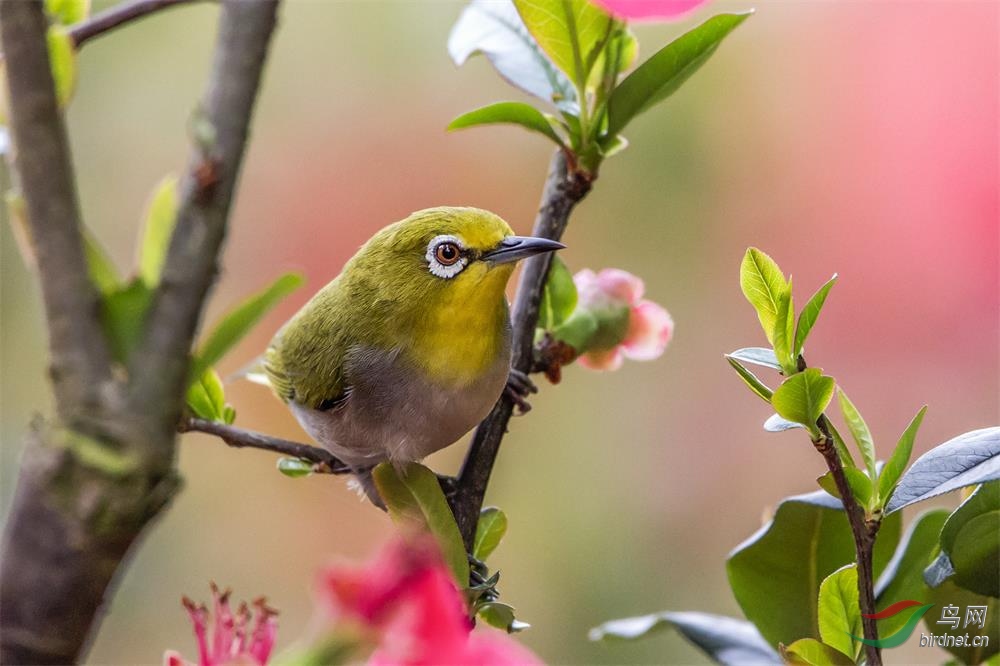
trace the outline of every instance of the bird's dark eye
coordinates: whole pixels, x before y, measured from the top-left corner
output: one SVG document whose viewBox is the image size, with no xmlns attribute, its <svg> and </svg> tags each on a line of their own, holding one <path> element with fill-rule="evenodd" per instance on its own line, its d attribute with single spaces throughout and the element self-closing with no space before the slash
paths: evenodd
<svg viewBox="0 0 1000 666">
<path fill-rule="evenodd" d="M 435 258 L 442 266 L 449 266 L 454 265 L 460 259 L 461 255 L 460 249 L 455 243 L 449 242 L 443 242 L 436 246 L 435 251 Z"/>
</svg>

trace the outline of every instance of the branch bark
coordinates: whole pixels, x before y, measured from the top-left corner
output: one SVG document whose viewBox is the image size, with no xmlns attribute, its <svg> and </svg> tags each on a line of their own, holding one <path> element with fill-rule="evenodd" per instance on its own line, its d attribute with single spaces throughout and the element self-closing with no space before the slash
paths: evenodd
<svg viewBox="0 0 1000 666">
<path fill-rule="evenodd" d="M 514 408 L 513 400 L 505 395 L 498 402 L 490 413 L 477 428 L 451 498 L 451 507 L 463 537 L 467 550 L 471 551 L 479 516 L 494 463 Z M 551 161 L 533 231 L 535 236 L 558 240 L 562 237 L 573 209 L 590 191 L 594 177 L 572 166 L 563 150 L 557 150 Z M 513 337 L 512 368 L 525 373 L 531 372 L 533 364 L 533 344 L 543 290 L 551 262 L 551 254 L 547 253 L 527 260 L 519 282 L 512 315 Z"/>
<path fill-rule="evenodd" d="M 117 28 L 165 9 L 183 4 L 188 4 L 203 0 L 131 0 L 111 7 L 69 28 L 69 35 L 77 49 L 92 39 Z"/>
<path fill-rule="evenodd" d="M 41 2 L 0 2 L 0 33 L 9 77 L 11 120 L 18 169 L 37 261 L 50 335 L 51 373 L 58 414 L 51 424 L 36 420 L 29 432 L 14 499 L 4 531 L 0 574 L 0 664 L 67 664 L 82 660 L 115 579 L 136 539 L 176 492 L 180 484 L 173 467 L 175 430 L 188 360 L 188 346 L 210 283 L 243 150 L 243 142 L 275 18 L 276 0 L 230 0 L 223 7 L 206 109 L 209 120 L 219 129 L 216 148 L 192 160 L 198 171 L 187 178 L 185 217 L 178 225 L 164 272 L 165 283 L 145 335 L 145 347 L 168 339 L 168 347 L 130 359 L 130 383 L 116 377 L 100 323 L 98 294 L 90 282 L 82 248 L 80 222 L 64 125 L 56 104 L 47 55 L 46 24 Z M 206 180 L 203 165 L 208 163 L 217 178 Z"/>
</svg>

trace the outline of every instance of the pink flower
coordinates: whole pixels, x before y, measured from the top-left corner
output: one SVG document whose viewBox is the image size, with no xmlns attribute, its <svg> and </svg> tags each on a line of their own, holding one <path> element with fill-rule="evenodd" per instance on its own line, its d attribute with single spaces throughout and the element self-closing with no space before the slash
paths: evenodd
<svg viewBox="0 0 1000 666">
<path fill-rule="evenodd" d="M 708 0 L 592 0 L 592 1 L 620 19 L 645 20 L 671 20 L 681 18 L 706 2 Z"/>
<path fill-rule="evenodd" d="M 168 650 L 164 656 L 164 666 L 265 666 L 275 643 L 277 626 L 276 611 L 268 607 L 263 597 L 253 602 L 256 609 L 256 620 L 246 604 L 242 602 L 234 615 L 229 606 L 230 590 L 220 591 L 213 582 L 211 588 L 214 601 L 214 630 L 210 641 L 208 635 L 211 614 L 204 605 L 197 605 L 185 596 L 182 601 L 192 620 L 199 650 L 199 658 L 197 663 L 186 661 L 179 653 Z"/>
<path fill-rule="evenodd" d="M 597 370 L 614 370 L 620 367 L 624 358 L 643 361 L 655 359 L 663 353 L 673 334 L 674 324 L 668 312 L 658 304 L 642 299 L 644 285 L 641 279 L 621 269 L 605 269 L 596 274 L 587 268 L 577 273 L 574 278 L 578 293 L 578 310 L 591 312 L 597 323 L 597 330 L 592 334 L 579 359 L 583 366 Z"/>
<path fill-rule="evenodd" d="M 342 622 L 352 622 L 375 643 L 376 647 L 368 662 L 370 666 L 428 666 L 436 664 L 463 665 L 533 666 L 541 663 L 532 653 L 505 634 L 470 633 L 473 627 L 462 595 L 456 587 L 433 542 L 423 541 L 410 542 L 398 541 L 389 545 L 365 568 L 338 566 L 327 569 L 322 576 L 320 588 L 331 611 Z"/>
</svg>

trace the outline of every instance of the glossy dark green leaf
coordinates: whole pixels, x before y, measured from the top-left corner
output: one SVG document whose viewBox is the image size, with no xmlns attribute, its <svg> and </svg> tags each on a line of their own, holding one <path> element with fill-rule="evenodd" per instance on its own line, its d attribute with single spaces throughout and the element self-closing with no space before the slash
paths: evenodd
<svg viewBox="0 0 1000 666">
<path fill-rule="evenodd" d="M 277 464 L 277 468 L 282 474 L 291 478 L 297 478 L 312 475 L 313 465 L 311 462 L 297 458 L 283 457 L 278 459 Z"/>
<path fill-rule="evenodd" d="M 731 356 L 725 356 L 728 362 L 740 376 L 751 391 L 769 403 L 774 392 L 762 382 L 751 372 Z"/>
<path fill-rule="evenodd" d="M 898 602 L 911 600 L 924 602 L 928 600 L 926 587 L 923 577 L 923 572 L 937 546 L 938 534 L 948 516 L 948 511 L 944 509 L 935 509 L 924 513 L 914 519 L 908 528 L 893 556 L 875 585 L 875 590 L 877 610 L 881 611 Z M 890 636 L 900 630 L 909 618 L 909 614 L 904 612 L 878 620 L 879 635 L 883 637 Z"/>
<path fill-rule="evenodd" d="M 500 543 L 506 533 L 508 522 L 506 515 L 502 510 L 496 507 L 487 507 L 481 511 L 473 544 L 472 556 L 484 563 Z"/>
<path fill-rule="evenodd" d="M 860 413 L 841 388 L 838 394 L 839 401 L 842 413 L 854 440 L 861 453 L 870 477 L 877 478 L 875 466 L 876 458 L 875 447 L 871 433 Z"/>
<path fill-rule="evenodd" d="M 878 495 L 883 506 L 891 497 L 897 483 L 909 461 L 916 435 L 927 409 L 926 404 L 919 411 L 907 427 L 897 443 L 895 449 L 881 471 L 878 481 Z"/>
<path fill-rule="evenodd" d="M 833 396 L 835 383 L 832 377 L 826 376 L 818 369 L 809 368 L 788 378 L 775 391 L 770 402 L 777 413 L 783 418 L 803 425 L 816 437 L 818 433 L 816 423 L 828 405 Z"/>
<path fill-rule="evenodd" d="M 754 308 L 769 342 L 773 344 L 775 325 L 782 297 L 788 290 L 788 284 L 781 270 L 771 257 L 756 248 L 751 247 L 747 251 L 741 264 L 740 275 L 741 290 L 748 301 Z M 780 358 L 775 358 L 776 362 L 780 368 Z"/>
<path fill-rule="evenodd" d="M 740 348 L 739 349 L 726 355 L 742 362 L 766 367 L 781 371 L 781 366 L 773 350 L 769 348 L 758 347 Z"/>
<path fill-rule="evenodd" d="M 782 648 L 781 652 L 785 663 L 797 666 L 853 666 L 855 662 L 835 648 L 812 638 L 802 638 Z"/>
<path fill-rule="evenodd" d="M 542 301 L 540 305 L 539 326 L 548 331 L 554 330 L 569 318 L 575 311 L 578 299 L 577 289 L 572 274 L 564 262 L 557 257 L 553 257 L 542 295 Z"/>
<path fill-rule="evenodd" d="M 932 449 L 917 459 L 901 478 L 886 508 L 888 514 L 904 507 L 963 487 L 1000 479 L 1000 427 L 991 427 L 964 433 Z"/>
<path fill-rule="evenodd" d="M 928 634 L 939 635 L 944 634 L 955 637 L 950 641 L 946 639 L 944 649 L 966 664 L 981 664 L 1000 652 L 1000 643 L 996 640 L 1000 633 L 1000 599 L 979 595 L 955 584 L 951 579 L 936 588 L 927 588 L 926 601 L 935 605 L 923 618 Z M 984 626 L 980 627 L 977 623 L 966 625 L 969 606 L 985 609 Z M 947 606 L 956 607 L 959 620 L 957 626 L 941 623 L 943 610 Z M 988 644 L 984 646 L 957 645 L 958 640 L 967 636 L 988 636 Z"/>
<path fill-rule="evenodd" d="M 565 148 L 565 144 L 554 128 L 549 119 L 535 107 L 521 102 L 498 102 L 466 113 L 454 119 L 448 126 L 449 131 L 490 124 L 514 124 L 544 135 L 561 147 Z"/>
<path fill-rule="evenodd" d="M 169 175 L 158 184 L 151 197 L 145 217 L 143 239 L 139 249 L 138 265 L 140 276 L 148 287 L 153 288 L 158 284 L 175 224 L 178 204 L 177 183 L 177 176 Z"/>
<path fill-rule="evenodd" d="M 399 473 L 391 463 L 382 463 L 373 470 L 373 478 L 380 496 L 385 501 L 390 515 L 394 522 L 408 528 L 426 531 L 435 537 L 444 559 L 460 588 L 468 586 L 469 568 L 467 556 L 459 529 L 435 474 L 419 463 L 411 462 L 403 465 Z"/>
<path fill-rule="evenodd" d="M 835 273 L 809 300 L 800 312 L 794 338 L 793 354 L 796 359 L 801 353 L 808 335 L 817 320 L 830 290 L 835 283 L 838 277 Z"/>
<path fill-rule="evenodd" d="M 455 63 L 460 66 L 472 55 L 481 52 L 507 81 L 532 95 L 552 103 L 565 112 L 578 113 L 575 89 L 567 77 L 548 58 L 528 31 L 511 0 L 473 0 L 463 11 L 449 36 L 448 51 Z"/>
<path fill-rule="evenodd" d="M 860 636 L 863 632 L 861 626 L 861 616 L 859 606 L 858 577 L 856 565 L 852 563 L 837 570 L 824 579 L 820 587 L 818 606 L 818 621 L 822 642 L 836 649 L 853 660 L 858 651 L 858 647 L 851 635 Z"/>
<path fill-rule="evenodd" d="M 247 299 L 238 306 L 223 316 L 199 348 L 193 362 L 191 376 L 195 377 L 206 368 L 213 366 L 260 321 L 262 317 L 288 295 L 304 283 L 304 278 L 298 273 L 286 273 L 273 282 L 270 286 Z"/>
<path fill-rule="evenodd" d="M 980 486 L 951 514 L 941 530 L 939 541 L 941 550 L 939 570 L 944 569 L 957 585 L 981 595 L 1000 597 L 1000 482 L 990 482 Z M 937 580 L 924 579 L 932 586 L 936 586 L 944 576 L 939 575 Z"/>
<path fill-rule="evenodd" d="M 840 502 L 822 490 L 809 494 L 788 498 L 779 505 L 772 520 L 733 551 L 727 560 L 727 571 L 733 594 L 748 620 L 753 622 L 770 645 L 789 644 L 803 636 L 819 636 L 818 594 L 821 582 L 834 571 L 854 561 L 855 553 L 849 525 Z M 898 540 L 901 525 L 898 515 L 884 521 L 875 548 L 873 560 L 876 573 L 880 572 L 890 558 Z"/>
<path fill-rule="evenodd" d="M 736 14 L 719 14 L 671 42 L 640 65 L 613 90 L 608 103 L 608 134 L 620 133 L 633 118 L 671 95 L 699 68 L 708 60 L 723 39 L 748 17 L 750 13 Z"/>
<path fill-rule="evenodd" d="M 674 629 L 719 664 L 778 663 L 780 658 L 751 623 L 729 617 L 698 612 L 661 612 L 648 615 L 612 620 L 590 630 L 589 637 L 591 641 L 634 640 L 647 637 L 668 629 Z"/>
<path fill-rule="evenodd" d="M 606 40 L 610 38 L 613 25 L 612 18 L 596 4 L 585 0 L 514 0 L 515 6 L 529 32 L 554 64 L 582 89 L 586 84 L 598 55 Z"/>
<path fill-rule="evenodd" d="M 114 357 L 117 361 L 124 363 L 142 335 L 145 315 L 151 300 L 152 292 L 140 279 L 135 279 L 129 283 L 121 285 L 101 298 L 101 320 Z"/>
</svg>

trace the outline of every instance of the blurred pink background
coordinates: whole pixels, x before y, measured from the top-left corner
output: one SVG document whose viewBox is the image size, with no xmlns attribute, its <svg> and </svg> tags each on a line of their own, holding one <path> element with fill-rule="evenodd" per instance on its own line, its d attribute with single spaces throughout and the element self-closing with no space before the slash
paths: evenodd
<svg viewBox="0 0 1000 666">
<path fill-rule="evenodd" d="M 760 429 L 768 409 L 746 391 L 721 354 L 765 341 L 738 287 L 738 264 L 748 244 L 764 248 L 794 277 L 800 304 L 834 271 L 841 275 L 809 343 L 809 361 L 835 375 L 863 411 L 884 454 L 922 403 L 930 405 L 916 452 L 970 429 L 996 424 L 998 420 L 998 4 L 990 1 L 758 2 L 757 11 L 679 93 L 629 126 L 630 149 L 607 162 L 593 192 L 573 216 L 564 256 L 572 268 L 618 266 L 645 277 L 649 297 L 667 306 L 677 323 L 675 338 L 663 359 L 605 375 L 571 367 L 558 387 L 543 386 L 530 416 L 512 422 L 487 500 L 509 513 L 510 533 L 491 561 L 503 571 L 502 596 L 534 627 L 522 639 L 550 663 L 704 663 L 702 655 L 671 633 L 628 646 L 588 644 L 586 629 L 606 619 L 670 608 L 739 614 L 726 583 L 724 558 L 783 496 L 812 490 L 824 464 L 800 433 L 768 434 Z M 521 98 L 479 58 L 456 70 L 445 51 L 446 36 L 463 5 L 456 2 L 291 2 L 283 7 L 210 319 L 285 270 L 300 269 L 310 280 L 224 362 L 223 371 L 234 371 L 261 351 L 272 334 L 376 229 L 419 208 L 442 204 L 471 204 L 499 212 L 521 233 L 529 233 L 550 151 L 545 140 L 510 127 L 446 134 L 443 127 L 457 114 L 492 101 Z M 291 480 L 276 473 L 272 454 L 231 450 L 204 436 L 186 435 L 178 445 L 186 489 L 135 553 L 89 658 L 93 664 L 157 663 L 167 646 L 194 653 L 180 595 L 207 598 L 209 579 L 234 587 L 238 598 L 266 595 L 281 612 L 280 645 L 290 645 L 311 618 L 313 577 L 332 557 L 364 558 L 392 532 L 388 520 L 328 476 Z M 81 52 L 79 89 L 68 115 L 85 217 L 123 267 L 130 264 L 143 203 L 158 179 L 185 164 L 187 118 L 204 83 L 217 8 L 201 5 L 177 9 L 90 44 Z M 11 498 L 23 432 L 33 412 L 50 410 L 44 378 L 44 337 L 37 291 L 4 224 L 2 228 L 2 501 Z M 228 388 L 240 425 L 291 438 L 305 437 L 281 404 L 260 387 L 239 383 Z M 715 2 L 680 25 L 637 25 L 643 57 L 712 12 L 750 8 L 750 2 Z M 941 663 L 945 655 L 913 645 L 886 653 L 888 663 Z M 442 472 L 456 469 L 464 449 L 459 445 L 429 459 Z"/>
</svg>

